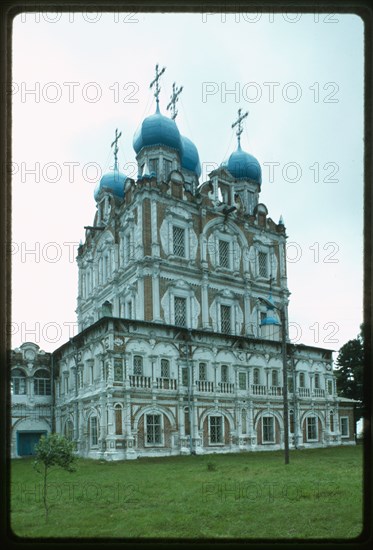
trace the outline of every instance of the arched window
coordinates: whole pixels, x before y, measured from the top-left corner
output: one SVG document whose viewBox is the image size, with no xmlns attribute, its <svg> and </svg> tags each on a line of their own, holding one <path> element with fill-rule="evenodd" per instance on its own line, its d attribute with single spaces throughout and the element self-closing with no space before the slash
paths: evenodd
<svg viewBox="0 0 373 550">
<path fill-rule="evenodd" d="M 42 369 L 37 371 L 34 375 L 34 395 L 51 395 L 51 386 L 50 375 L 48 371 Z"/>
<path fill-rule="evenodd" d="M 26 393 L 26 376 L 24 372 L 20 369 L 14 369 L 12 372 L 12 379 L 11 377 L 12 385 L 12 394 L 17 395 L 25 395 Z"/>
<path fill-rule="evenodd" d="M 169 378 L 170 376 L 170 364 L 169 360 L 165 359 L 161 359 L 161 378 Z"/>
<path fill-rule="evenodd" d="M 242 414 L 241 425 L 242 423 L 241 430 L 242 434 L 246 434 L 247 432 L 247 413 L 246 409 L 244 409 L 242 410 Z"/>
<path fill-rule="evenodd" d="M 98 420 L 97 416 L 91 416 L 88 421 L 89 441 L 91 446 L 93 446 L 93 447 L 98 445 L 98 435 L 99 427 Z"/>
<path fill-rule="evenodd" d="M 226 365 L 222 365 L 221 368 L 221 382 L 223 383 L 227 383 L 228 381 L 228 366 Z"/>
<path fill-rule="evenodd" d="M 291 409 L 289 412 L 289 429 L 290 433 L 294 434 L 295 423 L 294 410 Z"/>
<path fill-rule="evenodd" d="M 73 427 L 73 423 L 71 420 L 67 420 L 65 424 L 64 433 L 65 437 L 69 440 L 72 441 L 73 439 L 73 433 L 74 429 Z"/>
<path fill-rule="evenodd" d="M 332 411 L 330 411 L 330 432 L 334 432 L 334 412 Z"/>
<path fill-rule="evenodd" d="M 299 376 L 299 387 L 300 387 L 304 388 L 305 386 L 305 377 L 304 373 L 300 373 Z"/>
<path fill-rule="evenodd" d="M 118 435 L 122 435 L 123 431 L 122 424 L 122 407 L 118 404 L 116 405 L 115 406 L 115 434 Z"/>
</svg>

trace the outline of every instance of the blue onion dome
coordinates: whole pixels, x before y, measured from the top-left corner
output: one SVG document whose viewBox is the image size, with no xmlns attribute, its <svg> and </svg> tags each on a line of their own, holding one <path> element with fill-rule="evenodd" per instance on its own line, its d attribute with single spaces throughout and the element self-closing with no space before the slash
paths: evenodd
<svg viewBox="0 0 373 550">
<path fill-rule="evenodd" d="M 266 325 L 280 325 L 281 323 L 275 318 L 274 313 L 274 308 L 275 308 L 272 296 L 271 294 L 267 300 L 267 308 L 266 317 L 262 320 L 260 324 L 261 326 Z"/>
<path fill-rule="evenodd" d="M 182 150 L 182 146 L 180 133 L 176 125 L 175 121 L 161 114 L 157 105 L 156 113 L 146 118 L 136 132 L 133 139 L 133 147 L 136 153 L 139 153 L 142 148 L 157 145 L 164 145 L 177 150 L 181 157 Z"/>
<path fill-rule="evenodd" d="M 122 199 L 124 198 L 124 188 L 127 177 L 122 173 L 121 174 L 116 166 L 113 171 L 103 175 L 99 183 L 96 187 L 94 191 L 94 197 L 97 202 L 99 195 L 101 191 L 106 191 L 112 193 L 116 197 Z"/>
<path fill-rule="evenodd" d="M 188 138 L 184 136 L 181 136 L 182 150 L 181 163 L 181 167 L 185 169 L 194 172 L 199 178 L 201 174 L 201 168 L 198 151 L 194 143 Z"/>
<path fill-rule="evenodd" d="M 224 165 L 234 178 L 239 179 L 249 179 L 254 181 L 260 185 L 262 180 L 261 175 L 261 168 L 259 163 L 257 159 L 253 156 L 246 152 L 242 150 L 239 144 L 237 150 L 232 153 L 229 158 L 227 163 Z"/>
</svg>

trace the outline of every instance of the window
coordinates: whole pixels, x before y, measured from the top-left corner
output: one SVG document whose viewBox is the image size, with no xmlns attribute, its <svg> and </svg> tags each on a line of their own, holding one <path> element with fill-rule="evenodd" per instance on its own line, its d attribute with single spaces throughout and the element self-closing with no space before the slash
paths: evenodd
<svg viewBox="0 0 373 550">
<path fill-rule="evenodd" d="M 243 408 L 241 415 L 241 432 L 242 434 L 246 434 L 247 432 L 247 411 L 244 409 Z"/>
<path fill-rule="evenodd" d="M 131 239 L 131 233 L 129 232 L 125 234 L 124 241 L 124 259 L 125 265 L 134 259 L 134 252 L 133 239 Z"/>
<path fill-rule="evenodd" d="M 115 359 L 114 362 L 114 381 L 117 382 L 122 382 L 123 380 L 123 367 L 122 360 L 120 359 Z"/>
<path fill-rule="evenodd" d="M 163 159 L 163 175 L 164 179 L 168 178 L 169 175 L 172 169 L 172 163 L 171 161 L 167 159 Z"/>
<path fill-rule="evenodd" d="M 183 367 L 182 370 L 182 385 L 184 386 L 188 386 L 188 378 L 189 380 L 188 373 L 188 369 L 187 367 Z"/>
<path fill-rule="evenodd" d="M 91 446 L 97 446 L 98 444 L 98 426 L 97 417 L 93 415 L 90 419 L 90 440 Z"/>
<path fill-rule="evenodd" d="M 262 439 L 263 443 L 274 443 L 274 417 L 272 416 L 263 416 L 262 421 Z"/>
<path fill-rule="evenodd" d="M 137 375 L 142 376 L 143 374 L 143 357 L 141 356 L 136 355 L 133 359 L 133 369 L 134 375 Z"/>
<path fill-rule="evenodd" d="M 45 370 L 40 370 L 35 373 L 34 378 L 34 395 L 51 395 L 51 385 L 49 372 Z"/>
<path fill-rule="evenodd" d="M 161 377 L 164 378 L 169 378 L 170 376 L 170 365 L 169 360 L 165 359 L 161 359 Z"/>
<path fill-rule="evenodd" d="M 346 415 L 345 417 L 340 417 L 340 421 L 341 435 L 343 437 L 349 437 L 349 419 Z"/>
<path fill-rule="evenodd" d="M 157 176 L 158 172 L 158 159 L 156 158 L 154 159 L 150 159 L 149 161 L 149 165 L 150 173 L 154 172 Z"/>
<path fill-rule="evenodd" d="M 64 379 L 64 391 L 66 395 L 69 391 L 69 382 L 67 374 Z"/>
<path fill-rule="evenodd" d="M 221 368 L 221 382 L 223 383 L 227 383 L 228 381 L 228 366 L 226 365 L 222 365 Z"/>
<path fill-rule="evenodd" d="M 93 384 L 94 382 L 94 366 L 92 365 L 91 364 L 89 368 L 90 378 L 90 384 Z"/>
<path fill-rule="evenodd" d="M 328 394 L 332 395 L 333 393 L 333 382 L 332 380 L 328 380 L 327 384 Z"/>
<path fill-rule="evenodd" d="M 253 384 L 258 385 L 260 384 L 260 372 L 259 368 L 255 368 L 253 372 Z"/>
<path fill-rule="evenodd" d="M 334 414 L 332 410 L 330 413 L 330 432 L 334 432 Z"/>
<path fill-rule="evenodd" d="M 162 445 L 162 435 L 161 414 L 146 414 L 146 443 L 149 445 Z"/>
<path fill-rule="evenodd" d="M 288 391 L 289 393 L 293 393 L 294 390 L 293 385 L 293 378 L 292 376 L 288 376 Z"/>
<path fill-rule="evenodd" d="M 314 382 L 315 386 L 315 389 L 319 389 L 320 387 L 320 378 L 319 374 L 315 374 Z"/>
<path fill-rule="evenodd" d="M 225 240 L 219 239 L 218 245 L 219 255 L 219 264 L 221 267 L 229 269 L 230 267 L 230 250 L 229 242 Z"/>
<path fill-rule="evenodd" d="M 246 373 L 242 372 L 239 372 L 238 379 L 239 385 L 239 389 L 242 390 L 246 390 L 247 388 L 247 378 Z"/>
<path fill-rule="evenodd" d="M 20 369 L 16 369 L 12 371 L 12 393 L 15 395 L 25 395 L 26 393 L 26 377 L 25 373 L 21 370 Z"/>
<path fill-rule="evenodd" d="M 74 440 L 73 439 L 73 423 L 71 420 L 67 420 L 65 424 L 64 433 L 65 437 L 70 441 Z"/>
<path fill-rule="evenodd" d="M 220 416 L 211 416 L 209 417 L 210 423 L 210 443 L 212 444 L 216 444 L 223 443 L 223 418 Z"/>
<path fill-rule="evenodd" d="M 258 254 L 259 276 L 262 277 L 267 278 L 268 276 L 268 254 L 265 252 L 258 252 Z"/>
<path fill-rule="evenodd" d="M 173 253 L 175 256 L 184 257 L 186 256 L 185 251 L 185 229 L 181 227 L 173 225 Z"/>
<path fill-rule="evenodd" d="M 128 319 L 132 319 L 132 303 L 131 301 L 127 301 L 126 306 L 126 316 Z"/>
<path fill-rule="evenodd" d="M 307 440 L 310 441 L 316 441 L 318 440 L 318 436 L 317 419 L 315 416 L 312 416 L 307 418 Z"/>
<path fill-rule="evenodd" d="M 305 387 L 305 377 L 304 373 L 300 373 L 299 376 L 299 386 L 303 388 Z"/>
<path fill-rule="evenodd" d="M 227 305 L 221 305 L 220 307 L 221 321 L 221 332 L 226 333 L 231 333 L 231 306 Z"/>
<path fill-rule="evenodd" d="M 280 385 L 278 383 L 278 371 L 276 370 L 272 370 L 272 386 L 276 386 Z"/>
<path fill-rule="evenodd" d="M 289 413 L 289 429 L 290 433 L 294 433 L 295 422 L 294 411 L 295 410 L 290 410 Z"/>
<path fill-rule="evenodd" d="M 178 326 L 186 326 L 186 298 L 178 297 L 174 297 L 174 309 L 175 325 Z"/>
<path fill-rule="evenodd" d="M 118 435 L 122 435 L 123 431 L 122 426 L 122 408 L 120 405 L 116 405 L 115 408 L 115 434 Z"/>
<path fill-rule="evenodd" d="M 200 363 L 199 366 L 199 380 L 202 381 L 206 381 L 207 377 L 206 368 L 206 363 Z"/>
</svg>

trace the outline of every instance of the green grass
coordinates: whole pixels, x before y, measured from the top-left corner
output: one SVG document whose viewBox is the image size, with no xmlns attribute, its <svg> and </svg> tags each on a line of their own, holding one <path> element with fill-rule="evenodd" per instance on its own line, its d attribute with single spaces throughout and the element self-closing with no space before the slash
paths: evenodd
<svg viewBox="0 0 373 550">
<path fill-rule="evenodd" d="M 11 509 L 12 532 L 21 537 L 104 537 L 245 538 L 355 538 L 362 531 L 362 446 L 351 447 L 291 451 L 289 465 L 283 465 L 283 452 L 267 452 L 160 458 L 144 458 L 133 461 L 109 462 L 79 459 L 75 473 L 56 470 L 49 475 L 51 511 L 46 525 L 41 495 L 42 477 L 33 468 L 31 459 L 13 460 L 11 475 L 12 488 Z"/>
</svg>

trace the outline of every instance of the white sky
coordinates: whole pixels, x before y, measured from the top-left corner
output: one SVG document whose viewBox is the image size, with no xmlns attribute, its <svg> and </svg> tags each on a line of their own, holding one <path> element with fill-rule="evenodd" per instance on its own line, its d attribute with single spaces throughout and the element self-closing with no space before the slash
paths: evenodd
<svg viewBox="0 0 373 550">
<path fill-rule="evenodd" d="M 77 272 L 74 247 L 85 236 L 83 226 L 92 224 L 95 211 L 93 191 L 100 174 L 94 166 L 105 172 L 112 163 L 111 144 L 116 126 L 123 134 L 119 144 L 120 169 L 133 177 L 135 157 L 131 137 L 144 117 L 155 112 L 155 101 L 149 89 L 156 63 L 167 67 L 161 83 L 160 107 L 165 115 L 173 81 L 183 86 L 177 122 L 180 132 L 196 142 L 203 170 L 201 183 L 208 172 L 227 158 L 237 145 L 232 125 L 239 107 L 249 110 L 241 145 L 260 160 L 263 176 L 261 198 L 276 223 L 282 213 L 288 233 L 288 284 L 291 292 L 289 314 L 291 339 L 296 342 L 338 350 L 346 341 L 357 336 L 362 318 L 363 236 L 363 23 L 357 16 L 342 15 L 196 14 L 42 14 L 18 15 L 13 28 L 13 228 L 12 346 L 18 346 L 24 341 L 34 341 L 47 352 L 57 348 L 75 333 L 72 324 L 76 322 Z M 271 179 L 270 163 L 277 163 Z"/>
</svg>

